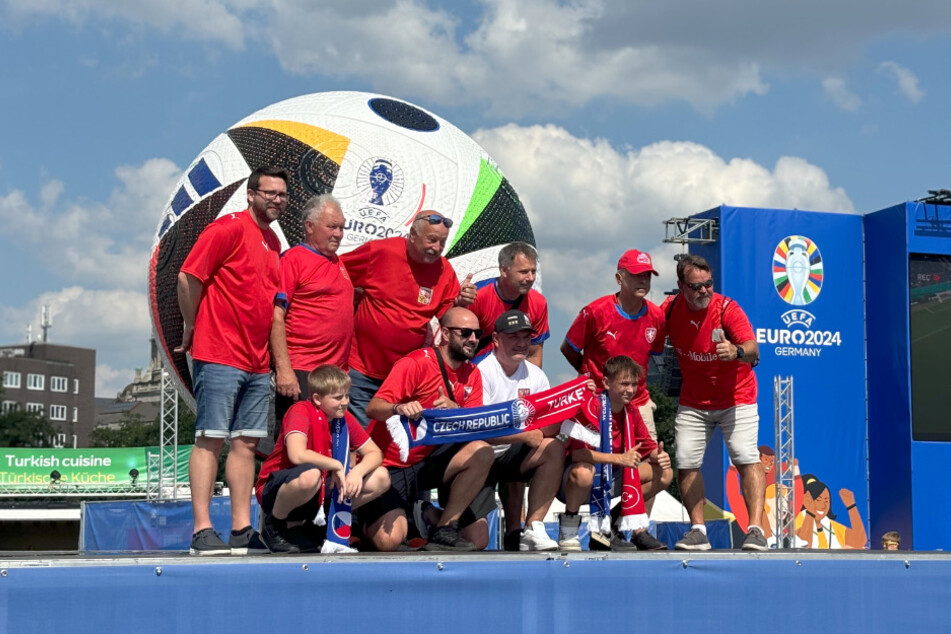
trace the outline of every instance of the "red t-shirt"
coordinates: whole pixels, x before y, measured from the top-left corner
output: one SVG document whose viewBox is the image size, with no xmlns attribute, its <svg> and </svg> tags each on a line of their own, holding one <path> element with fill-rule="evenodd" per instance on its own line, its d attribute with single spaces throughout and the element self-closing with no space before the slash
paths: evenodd
<svg viewBox="0 0 951 634">
<path fill-rule="evenodd" d="M 279 262 L 280 242 L 271 228 L 261 229 L 255 221 L 250 210 L 227 214 L 209 224 L 201 233 L 180 270 L 203 282 L 203 291 L 196 318 L 191 353 L 195 360 L 231 366 L 247 372 L 266 373 L 270 371 L 269 338 L 275 302 L 284 302 Z"/>
<path fill-rule="evenodd" d="M 349 363 L 352 368 L 365 375 L 378 380 L 385 378 L 398 359 L 425 344 L 428 325 L 432 317 L 441 317 L 452 305 L 459 292 L 460 284 L 449 261 L 443 258 L 432 264 L 417 263 L 408 258 L 406 240 L 403 236 L 384 239 L 372 240 L 341 257 L 354 287 L 365 290 L 354 317 L 354 334 Z"/>
<path fill-rule="evenodd" d="M 663 351 L 663 338 L 661 334 L 665 314 L 652 302 L 645 300 L 643 310 L 635 315 L 629 315 L 622 310 L 615 295 L 608 295 L 594 301 L 582 309 L 569 329 L 565 339 L 569 346 L 582 355 L 581 373 L 591 377 L 600 391 L 603 385 L 603 367 L 608 358 L 617 355 L 628 355 L 643 368 L 644 372 L 639 381 L 633 401 L 634 405 L 641 406 L 649 402 L 650 397 L 646 387 L 646 376 L 651 352 L 659 353 Z"/>
<path fill-rule="evenodd" d="M 755 339 L 754 331 L 746 315 L 737 303 L 715 292 L 707 309 L 696 311 L 690 310 L 685 300 L 674 295 L 668 298 L 660 308 L 665 315 L 674 301 L 666 327 L 667 333 L 676 352 L 683 380 L 680 396 L 680 404 L 699 409 L 719 410 L 745 404 L 756 404 L 757 386 L 755 375 L 750 364 L 736 360 L 725 362 L 719 360 L 716 353 L 716 343 L 712 341 L 713 328 L 723 328 L 727 340 L 737 345 Z"/>
<path fill-rule="evenodd" d="M 512 309 L 513 301 L 503 300 L 498 291 L 498 277 L 491 282 L 483 286 L 478 290 L 475 301 L 468 307 L 478 318 L 484 337 L 491 337 L 494 331 L 494 323 L 501 314 Z M 534 334 L 531 340 L 532 345 L 541 344 L 550 337 L 548 317 L 548 308 L 546 299 L 534 289 L 530 289 L 528 294 L 524 296 L 517 309 L 528 316 L 534 330 Z M 478 355 L 473 361 L 477 363 L 490 354 L 494 348 L 494 344 L 490 340 L 488 345 L 479 351 Z"/>
<path fill-rule="evenodd" d="M 330 423 L 323 411 L 316 407 L 311 399 L 294 403 L 287 412 L 283 420 L 282 434 L 277 440 L 273 450 L 262 465 L 255 486 L 257 498 L 261 501 L 264 487 L 270 474 L 276 471 L 292 468 L 296 466 L 287 455 L 285 440 L 288 435 L 294 433 L 303 433 L 307 438 L 307 449 L 327 457 L 332 457 L 332 440 Z M 352 452 L 358 450 L 369 440 L 368 434 L 352 416 L 348 411 L 345 418 L 349 435 L 349 444 Z"/>
<path fill-rule="evenodd" d="M 281 271 L 288 304 L 285 320 L 288 351 L 293 369 L 308 372 L 323 364 L 331 364 L 348 371 L 350 349 L 353 336 L 353 288 L 346 269 L 336 255 L 325 255 L 305 244 L 300 244 L 285 252 L 281 258 Z"/>
<path fill-rule="evenodd" d="M 445 390 L 443 379 L 436 356 L 437 352 L 432 348 L 421 348 L 398 360 L 375 396 L 396 404 L 417 400 L 424 408 L 431 408 L 439 396 L 439 389 Z M 456 371 L 446 364 L 446 371 L 452 391 L 450 398 L 462 407 L 477 407 L 483 405 L 483 388 L 481 375 L 476 366 L 469 362 L 464 362 Z M 407 467 L 417 463 L 434 451 L 434 446 L 422 446 L 411 448 L 406 463 L 400 460 L 398 447 L 393 443 L 385 422 L 372 420 L 367 431 L 384 453 L 383 466 Z"/>
<path fill-rule="evenodd" d="M 625 452 L 623 448 L 623 431 L 625 423 L 625 416 L 629 417 L 634 433 L 634 440 L 630 446 L 640 443 L 638 454 L 645 460 L 653 450 L 657 448 L 657 444 L 651 437 L 637 407 L 631 402 L 620 412 L 612 412 L 612 427 L 611 431 L 612 443 L 612 449 L 611 453 L 620 454 Z M 575 419 L 588 427 L 594 428 L 599 425 L 600 407 L 600 396 L 593 395 L 581 409 Z M 568 441 L 568 448 L 569 453 L 575 449 L 590 448 L 587 444 L 579 440 L 573 438 Z"/>
</svg>

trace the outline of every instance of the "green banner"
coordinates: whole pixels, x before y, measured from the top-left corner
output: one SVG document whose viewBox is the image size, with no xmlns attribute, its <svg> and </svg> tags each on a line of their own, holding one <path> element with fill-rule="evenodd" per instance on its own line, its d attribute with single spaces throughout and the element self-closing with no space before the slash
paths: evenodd
<svg viewBox="0 0 951 634">
<path fill-rule="evenodd" d="M 13 489 L 42 489 L 46 491 L 114 488 L 119 489 L 145 488 L 149 477 L 149 454 L 159 456 L 159 447 L 136 447 L 130 448 L 50 449 L 32 448 L 0 448 L 0 493 Z M 178 451 L 178 463 L 174 471 L 178 482 L 187 482 L 187 466 L 192 446 L 179 446 Z M 153 460 L 153 479 L 158 477 L 157 460 Z"/>
</svg>

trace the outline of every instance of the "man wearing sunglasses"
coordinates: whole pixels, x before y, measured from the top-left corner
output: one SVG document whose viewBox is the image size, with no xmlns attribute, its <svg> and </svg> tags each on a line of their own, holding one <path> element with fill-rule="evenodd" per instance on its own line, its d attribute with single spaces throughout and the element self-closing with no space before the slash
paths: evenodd
<svg viewBox="0 0 951 634">
<path fill-rule="evenodd" d="M 280 243 L 270 224 L 282 216 L 288 203 L 288 175 L 282 168 L 258 168 L 248 177 L 247 194 L 248 210 L 226 214 L 211 223 L 202 232 L 182 265 L 178 278 L 178 298 L 183 320 L 183 338 L 175 353 L 192 353 L 192 382 L 197 405 L 195 443 L 188 465 L 195 527 L 190 552 L 194 555 L 243 554 L 268 551 L 250 522 L 250 502 L 255 473 L 255 449 L 260 438 L 266 437 L 270 387 L 270 360 L 268 342 L 275 304 L 283 304 L 286 298 L 283 292 L 279 261 Z M 232 532 L 228 543 L 223 542 L 212 526 L 209 510 L 218 457 L 225 438 L 231 438 L 226 470 L 231 496 Z"/>
<path fill-rule="evenodd" d="M 453 305 L 466 306 L 474 301 L 476 290 L 469 275 L 461 286 L 451 263 L 442 256 L 453 221 L 439 212 L 429 210 L 419 212 L 411 223 L 408 236 L 373 240 L 340 257 L 360 298 L 354 317 L 354 332 L 349 361 L 352 384 L 350 395 L 350 411 L 366 427 L 369 423 L 366 406 L 394 365 L 401 357 L 425 345 L 432 317 L 441 318 Z"/>
<path fill-rule="evenodd" d="M 767 549 L 762 523 L 764 506 L 765 477 L 758 450 L 757 382 L 752 368 L 758 363 L 759 353 L 753 329 L 743 310 L 732 300 L 714 291 L 710 265 L 701 256 L 689 255 L 679 261 L 677 269 L 679 294 L 669 297 L 660 308 L 667 317 L 666 329 L 677 356 L 682 375 L 682 388 L 675 422 L 676 458 L 680 491 L 691 521 L 691 529 L 674 547 L 679 550 L 710 550 L 703 515 L 705 492 L 700 470 L 708 439 L 716 426 L 720 426 L 732 462 L 740 474 L 741 486 L 750 521 L 743 549 L 762 551 Z"/>
<path fill-rule="evenodd" d="M 370 435 L 384 453 L 383 466 L 388 468 L 392 487 L 381 496 L 360 509 L 360 520 L 366 535 L 380 551 L 394 551 L 405 541 L 408 529 L 408 516 L 420 492 L 438 488 L 443 506 L 441 515 L 433 508 L 426 510 L 435 524 L 428 532 L 427 550 L 468 551 L 485 548 L 489 539 L 485 515 L 495 506 L 494 491 L 486 492 L 483 486 L 493 462 L 494 452 L 485 441 L 413 447 L 405 461 L 400 459 L 399 450 L 388 432 L 385 421 L 395 414 L 417 420 L 424 409 L 483 406 L 483 387 L 481 373 L 471 362 L 480 334 L 477 317 L 467 309 L 456 307 L 448 310 L 441 320 L 442 336 L 439 347 L 418 349 L 398 360 L 367 408 L 367 413 L 372 419 L 369 429 Z"/>
</svg>

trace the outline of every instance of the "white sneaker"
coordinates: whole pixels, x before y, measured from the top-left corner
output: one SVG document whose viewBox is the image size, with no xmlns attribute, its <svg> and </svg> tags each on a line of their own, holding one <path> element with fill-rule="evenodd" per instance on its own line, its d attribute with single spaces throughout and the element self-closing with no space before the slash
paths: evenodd
<svg viewBox="0 0 951 634">
<path fill-rule="evenodd" d="M 534 521 L 522 531 L 519 542 L 519 551 L 553 551 L 558 549 L 558 542 L 550 538 L 548 535 L 543 522 L 539 521 Z"/>
<path fill-rule="evenodd" d="M 570 519 L 562 515 L 559 522 L 559 533 L 558 546 L 559 550 L 569 552 L 580 552 L 582 549 L 579 535 L 580 521 L 580 516 L 576 515 Z"/>
</svg>

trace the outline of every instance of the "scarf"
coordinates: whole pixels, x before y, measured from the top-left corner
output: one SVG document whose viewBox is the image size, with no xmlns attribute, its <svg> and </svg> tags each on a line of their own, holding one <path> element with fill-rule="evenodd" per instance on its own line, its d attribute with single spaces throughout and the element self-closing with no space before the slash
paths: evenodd
<svg viewBox="0 0 951 634">
<path fill-rule="evenodd" d="M 339 503 L 339 491 L 336 484 L 332 489 L 328 516 L 326 538 L 321 550 L 322 553 L 354 552 L 349 545 L 351 532 L 352 510 L 352 504 L 350 498 Z M 349 432 L 345 418 L 332 419 L 330 424 L 332 439 L 332 457 L 340 462 L 344 467 L 344 474 L 350 472 L 350 461 Z"/>
<path fill-rule="evenodd" d="M 598 447 L 602 453 L 612 453 L 611 431 L 612 419 L 608 397 L 605 391 L 598 397 L 599 411 L 597 421 L 586 419 L 587 423 L 576 420 L 565 421 L 562 427 L 562 432 L 593 447 Z M 621 519 L 618 527 L 618 531 L 630 531 L 649 527 L 649 519 L 646 513 L 638 469 L 629 467 L 624 467 L 622 473 Z M 613 474 L 611 464 L 602 463 L 596 466 L 589 504 L 589 529 L 606 535 L 611 533 L 610 520 L 610 508 Z M 634 428 L 629 411 L 625 408 L 623 421 L 620 431 L 622 435 L 622 451 L 627 452 L 635 445 Z M 595 423 L 599 429 L 591 428 Z"/>
<path fill-rule="evenodd" d="M 580 377 L 569 382 L 533 395 L 497 404 L 470 408 L 424 410 L 418 421 L 412 421 L 402 416 L 392 416 L 385 423 L 394 443 L 398 446 L 401 460 L 406 461 L 411 448 L 422 445 L 434 445 L 481 440 L 531 431 L 561 422 L 576 415 L 590 393 L 586 388 L 587 377 Z"/>
</svg>

